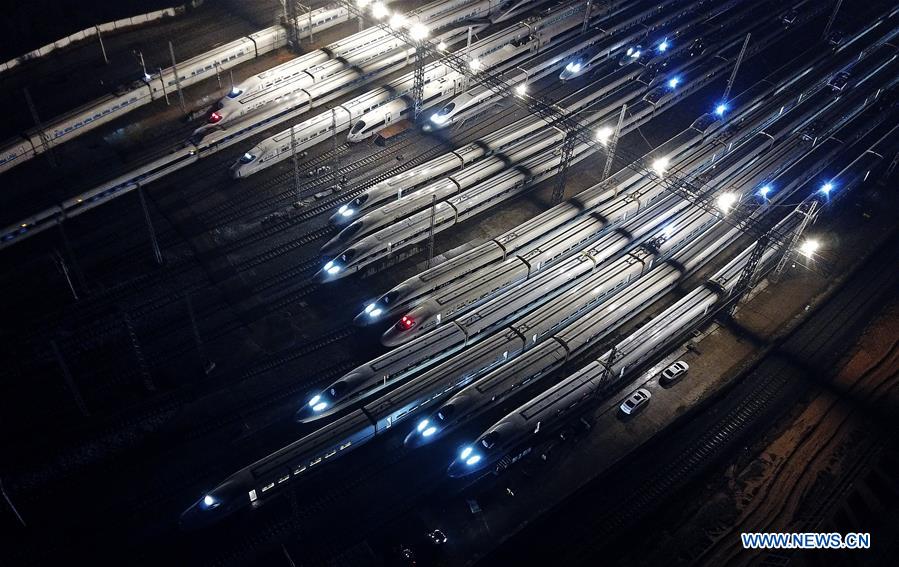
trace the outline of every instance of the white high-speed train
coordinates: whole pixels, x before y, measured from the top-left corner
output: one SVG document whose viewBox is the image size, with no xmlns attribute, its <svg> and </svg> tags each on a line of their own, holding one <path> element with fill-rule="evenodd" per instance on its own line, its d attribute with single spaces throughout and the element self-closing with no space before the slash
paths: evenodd
<svg viewBox="0 0 899 567">
<path fill-rule="evenodd" d="M 253 76 L 243 81 L 217 103 L 209 117 L 208 123 L 197 130 L 196 134 L 225 126 L 231 121 L 271 105 L 288 103 L 292 97 L 307 88 L 331 77 L 351 71 L 366 75 L 379 68 L 375 62 L 382 61 L 385 67 L 409 60 L 408 48 L 403 40 L 378 26 L 360 32 Z M 438 31 L 464 22 L 487 18 L 500 9 L 502 3 L 495 0 L 439 0 L 405 15 L 396 15 L 407 26 L 419 24 L 426 26 L 432 36 Z"/>
<path fill-rule="evenodd" d="M 71 140 L 97 127 L 175 91 L 179 82 L 182 88 L 211 77 L 222 71 L 284 46 L 287 39 L 286 29 L 280 25 L 271 27 L 223 45 L 210 51 L 178 63 L 178 76 L 177 81 L 173 68 L 168 68 L 159 73 L 148 75 L 116 92 L 81 106 L 44 124 L 44 134 L 48 145 L 54 146 Z M 47 150 L 38 129 L 34 128 L 6 142 L 0 150 L 0 172 L 8 170 Z M 313 10 L 311 20 L 311 29 L 313 33 L 329 28 L 347 20 L 348 13 L 346 8 L 336 5 Z M 310 32 L 310 17 L 306 16 L 297 19 L 301 37 L 307 37 Z"/>
<path fill-rule="evenodd" d="M 355 127 L 357 120 L 366 113 L 395 99 L 410 93 L 414 82 L 413 74 L 409 73 L 385 86 L 371 91 L 337 106 L 334 113 L 326 112 L 303 122 L 292 128 L 296 144 L 296 151 L 301 151 L 329 138 L 332 134 Z M 548 16 L 530 19 L 526 22 L 513 25 L 471 45 L 468 55 L 488 63 L 498 63 L 491 56 L 508 44 L 521 44 L 529 41 L 545 27 L 544 22 L 557 21 L 560 10 Z M 230 168 L 234 177 L 246 177 L 291 156 L 291 128 L 262 141 L 247 152 Z M 466 79 L 438 61 L 425 66 L 425 86 L 429 97 L 441 97 L 444 91 L 457 91 Z M 310 100 L 316 99 L 321 85 L 315 85 L 305 91 Z M 583 12 L 584 4 L 571 2 L 562 12 L 573 10 Z M 428 87 L 431 82 L 447 77 L 446 81 Z"/>
</svg>

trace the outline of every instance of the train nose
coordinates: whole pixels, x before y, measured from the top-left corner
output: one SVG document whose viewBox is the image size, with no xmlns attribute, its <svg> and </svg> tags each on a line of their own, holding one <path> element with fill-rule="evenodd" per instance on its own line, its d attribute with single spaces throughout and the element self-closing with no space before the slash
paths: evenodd
<svg viewBox="0 0 899 567">
<path fill-rule="evenodd" d="M 419 334 L 420 325 L 410 316 L 404 315 L 399 321 L 384 332 L 381 339 L 382 346 L 390 347 L 395 347 L 404 344 Z"/>
<path fill-rule="evenodd" d="M 481 470 L 487 467 L 490 463 L 474 447 L 468 446 L 463 448 L 457 458 L 452 462 L 448 468 L 447 473 L 451 478 L 460 478 Z"/>
<path fill-rule="evenodd" d="M 404 445 L 409 448 L 417 448 L 425 445 L 440 437 L 441 430 L 438 426 L 438 424 L 433 422 L 430 418 L 424 418 L 417 425 L 406 437 L 404 441 Z"/>
<path fill-rule="evenodd" d="M 323 245 L 320 250 L 320 254 L 325 257 L 333 258 L 339 253 L 345 244 L 338 234 Z"/>
<path fill-rule="evenodd" d="M 313 275 L 313 281 L 321 284 L 337 280 L 341 277 L 342 267 L 337 264 L 335 260 L 329 260 L 320 270 Z"/>
<path fill-rule="evenodd" d="M 355 317 L 353 323 L 358 326 L 368 326 L 382 321 L 382 316 L 384 313 L 384 309 L 376 302 L 371 302 L 366 305 L 366 308 Z"/>
<path fill-rule="evenodd" d="M 307 403 L 303 404 L 295 414 L 295 420 L 300 423 L 307 423 L 326 415 L 331 406 L 325 399 L 323 399 L 324 394 L 317 394 L 310 399 Z"/>
</svg>

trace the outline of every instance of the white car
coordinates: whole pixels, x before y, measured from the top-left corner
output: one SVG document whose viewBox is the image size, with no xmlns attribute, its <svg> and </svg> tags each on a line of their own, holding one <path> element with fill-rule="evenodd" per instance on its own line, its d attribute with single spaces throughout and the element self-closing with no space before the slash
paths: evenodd
<svg viewBox="0 0 899 567">
<path fill-rule="evenodd" d="M 621 403 L 620 410 L 624 415 L 633 415 L 642 409 L 649 401 L 651 397 L 651 393 L 647 390 L 642 388 L 637 390 Z"/>
<path fill-rule="evenodd" d="M 689 365 L 684 361 L 676 361 L 661 372 L 659 380 L 661 384 L 671 384 L 678 380 L 689 371 Z"/>
</svg>

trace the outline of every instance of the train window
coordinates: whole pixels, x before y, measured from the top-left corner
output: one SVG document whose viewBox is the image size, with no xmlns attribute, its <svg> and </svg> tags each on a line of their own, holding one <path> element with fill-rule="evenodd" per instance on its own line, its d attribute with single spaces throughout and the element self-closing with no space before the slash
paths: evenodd
<svg viewBox="0 0 899 567">
<path fill-rule="evenodd" d="M 337 381 L 329 390 L 331 396 L 336 399 L 342 397 L 348 391 L 348 386 L 346 382 L 342 381 Z"/>
<path fill-rule="evenodd" d="M 499 438 L 499 433 L 495 431 L 487 434 L 481 441 L 481 443 L 485 448 L 490 449 L 494 447 Z"/>
<path fill-rule="evenodd" d="M 357 134 L 362 131 L 365 127 L 365 122 L 361 120 L 360 120 L 356 122 L 351 131 L 351 134 Z"/>
</svg>

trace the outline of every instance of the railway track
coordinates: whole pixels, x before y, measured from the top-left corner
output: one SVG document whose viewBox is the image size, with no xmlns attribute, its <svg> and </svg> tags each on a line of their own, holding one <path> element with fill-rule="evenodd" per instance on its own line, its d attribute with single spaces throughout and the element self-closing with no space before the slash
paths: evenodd
<svg viewBox="0 0 899 567">
<path fill-rule="evenodd" d="M 834 297 L 813 316 L 815 323 L 807 322 L 783 343 L 770 366 L 757 382 L 749 384 L 755 374 L 751 374 L 742 381 L 745 391 L 723 415 L 662 467 L 658 469 L 635 490 L 618 499 L 579 532 L 580 540 L 570 547 L 575 549 L 584 544 L 592 551 L 609 544 L 620 531 L 642 517 L 661 501 L 715 461 L 746 434 L 748 430 L 757 424 L 760 417 L 787 394 L 789 389 L 797 385 L 796 367 L 792 360 L 810 361 L 816 367 L 827 367 L 831 361 L 835 363 L 841 351 L 836 346 L 848 331 L 859 324 L 864 314 L 870 313 L 881 296 L 896 283 L 897 274 L 886 274 L 881 270 L 864 282 L 856 281 L 852 290 Z M 572 562 L 585 560 L 585 556 L 569 557 Z"/>
</svg>

